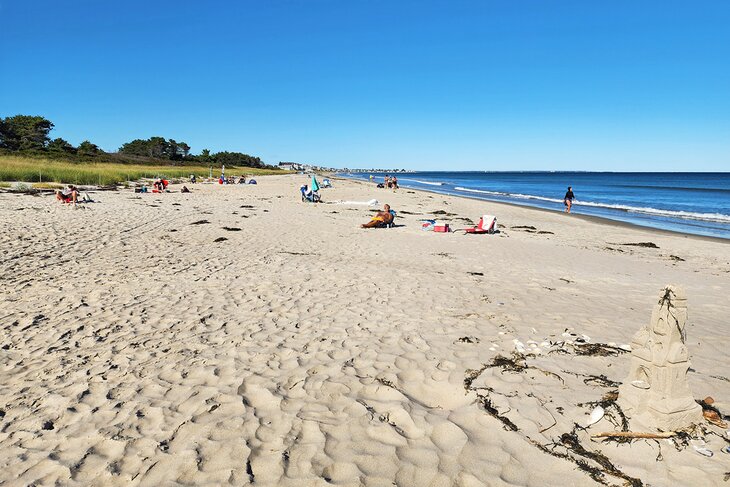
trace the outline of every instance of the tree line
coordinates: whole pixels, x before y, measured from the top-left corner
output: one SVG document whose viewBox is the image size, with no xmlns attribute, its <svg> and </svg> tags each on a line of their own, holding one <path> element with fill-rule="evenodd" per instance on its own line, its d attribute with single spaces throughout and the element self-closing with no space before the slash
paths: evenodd
<svg viewBox="0 0 730 487">
<path fill-rule="evenodd" d="M 242 153 L 225 151 L 214 153 L 204 148 L 199 155 L 191 154 L 191 148 L 187 143 L 157 136 L 146 139 L 137 139 L 123 144 L 116 153 L 107 153 L 88 140 L 83 141 L 76 147 L 62 138 L 51 139 L 50 133 L 55 126 L 51 121 L 41 116 L 16 115 L 4 118 L 0 117 L 0 153 L 16 153 L 30 155 L 41 155 L 55 159 L 106 162 L 142 162 L 147 161 L 157 163 L 163 162 L 176 165 L 189 164 L 243 166 L 261 168 L 273 168 L 257 157 Z"/>
</svg>

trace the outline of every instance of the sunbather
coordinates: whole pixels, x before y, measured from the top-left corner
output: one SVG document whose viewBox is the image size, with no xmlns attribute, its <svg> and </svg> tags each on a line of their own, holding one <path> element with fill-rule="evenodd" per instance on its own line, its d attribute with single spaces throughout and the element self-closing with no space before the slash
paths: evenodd
<svg viewBox="0 0 730 487">
<path fill-rule="evenodd" d="M 65 188 L 56 192 L 56 198 L 63 203 L 73 203 L 74 207 L 76 205 L 79 193 L 76 187 L 72 185 L 70 185 Z"/>
<path fill-rule="evenodd" d="M 360 225 L 363 228 L 373 228 L 385 226 L 389 224 L 393 221 L 394 216 L 389 205 L 385 203 L 383 210 L 378 212 L 368 223 Z"/>
</svg>

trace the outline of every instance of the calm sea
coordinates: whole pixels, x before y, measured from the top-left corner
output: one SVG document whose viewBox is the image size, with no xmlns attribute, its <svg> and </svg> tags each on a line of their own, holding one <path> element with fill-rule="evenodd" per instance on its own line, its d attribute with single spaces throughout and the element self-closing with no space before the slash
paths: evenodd
<svg viewBox="0 0 730 487">
<path fill-rule="evenodd" d="M 572 186 L 576 197 L 573 208 L 573 213 L 591 215 L 656 228 L 686 233 L 730 239 L 730 173 L 618 173 L 574 172 L 417 172 L 397 174 L 400 186 L 487 200 L 500 201 L 560 211 L 564 211 L 563 198 L 568 186 Z M 342 174 L 354 178 L 368 180 L 371 173 Z M 372 173 L 377 182 L 382 182 L 384 173 Z"/>
</svg>

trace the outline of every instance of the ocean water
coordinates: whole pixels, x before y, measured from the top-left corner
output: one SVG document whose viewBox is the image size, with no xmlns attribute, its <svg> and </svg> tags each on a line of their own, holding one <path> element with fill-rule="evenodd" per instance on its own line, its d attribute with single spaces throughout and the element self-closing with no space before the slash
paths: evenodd
<svg viewBox="0 0 730 487">
<path fill-rule="evenodd" d="M 692 234 L 730 239 L 730 173 L 625 173 L 603 172 L 417 172 L 397 174 L 400 186 L 427 190 L 435 192 L 537 207 L 564 212 L 563 198 L 568 186 L 572 186 L 576 197 L 572 212 L 621 221 L 643 226 Z M 343 176 L 368 180 L 371 173 L 350 173 Z M 372 173 L 377 183 L 383 181 L 384 173 Z"/>
</svg>

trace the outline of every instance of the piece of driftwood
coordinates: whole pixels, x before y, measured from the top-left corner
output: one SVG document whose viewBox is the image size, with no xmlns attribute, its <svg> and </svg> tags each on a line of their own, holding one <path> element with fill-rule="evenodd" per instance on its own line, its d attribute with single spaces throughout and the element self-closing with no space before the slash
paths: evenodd
<svg viewBox="0 0 730 487">
<path fill-rule="evenodd" d="M 639 438 L 656 439 L 669 438 L 676 436 L 677 432 L 664 432 L 656 433 L 642 432 L 620 431 L 614 432 L 604 432 L 592 435 L 591 438 L 608 438 L 612 437 L 629 438 Z"/>
</svg>

